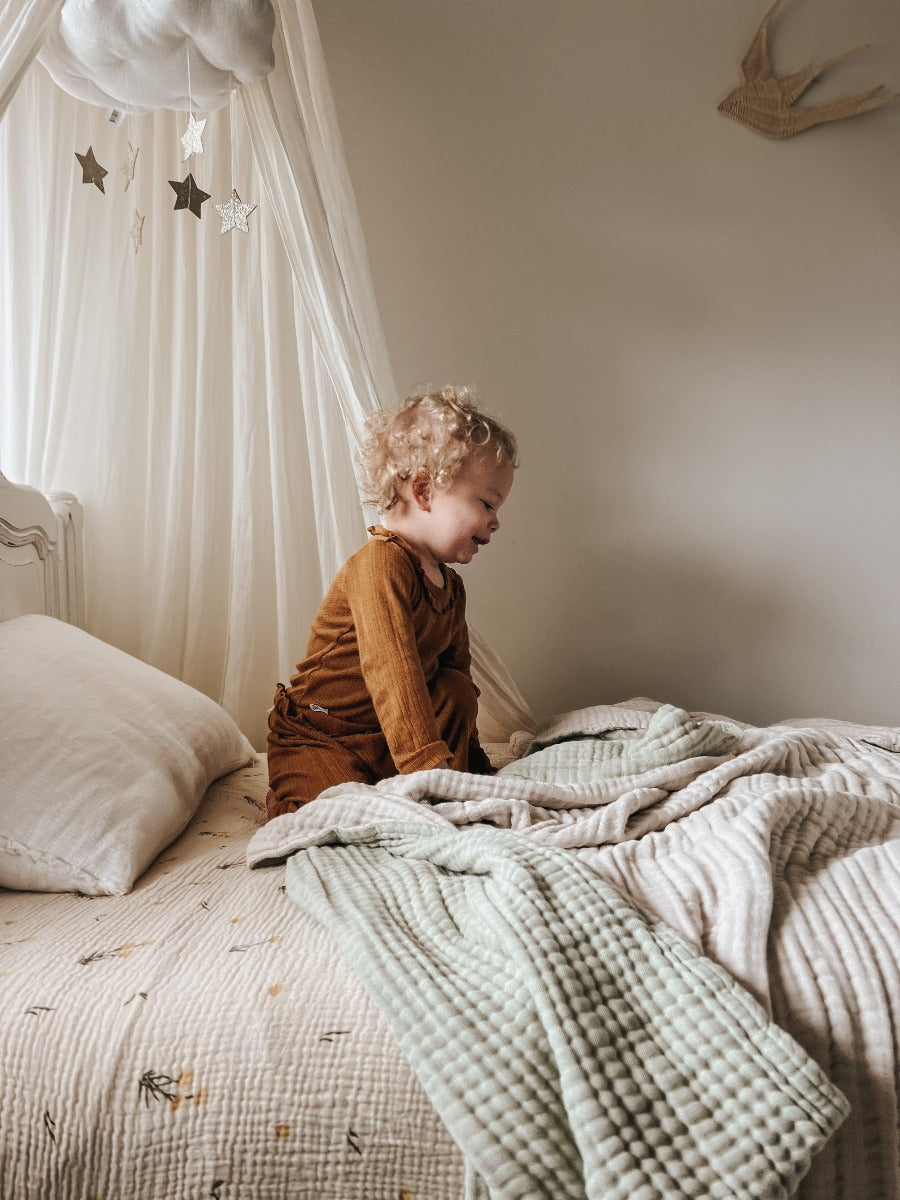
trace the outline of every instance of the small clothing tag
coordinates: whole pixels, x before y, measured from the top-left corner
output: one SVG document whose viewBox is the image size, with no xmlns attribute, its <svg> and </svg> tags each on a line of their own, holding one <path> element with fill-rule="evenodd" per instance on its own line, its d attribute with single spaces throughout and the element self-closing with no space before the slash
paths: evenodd
<svg viewBox="0 0 900 1200">
<path fill-rule="evenodd" d="M 329 710 L 328 709 L 319 705 L 313 703 L 309 706 L 311 710 L 328 714 Z"/>
</svg>

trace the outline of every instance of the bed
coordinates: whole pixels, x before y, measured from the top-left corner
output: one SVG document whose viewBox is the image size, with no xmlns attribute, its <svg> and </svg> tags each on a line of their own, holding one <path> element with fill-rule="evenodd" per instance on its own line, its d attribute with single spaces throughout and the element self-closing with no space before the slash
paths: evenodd
<svg viewBox="0 0 900 1200">
<path fill-rule="evenodd" d="M 265 764 L 217 705 L 82 631 L 81 512 L 73 496 L 48 498 L 0 479 L 0 701 L 5 742 L 0 763 L 0 1194 L 7 1200 L 195 1199 L 450 1200 L 471 1197 L 801 1196 L 811 1200 L 890 1200 L 898 1191 L 897 1075 L 900 730 L 795 721 L 767 730 L 642 699 L 578 712 L 489 751 L 501 770 L 494 780 L 428 771 L 370 788 L 339 787 L 304 810 L 264 824 Z M 398 910 L 396 888 L 434 897 L 456 953 L 488 924 L 469 893 L 489 878 L 488 859 L 529 882 L 562 915 L 544 964 L 582 916 L 593 878 L 605 901 L 577 950 L 605 945 L 595 970 L 615 971 L 614 1026 L 586 1030 L 606 1080 L 620 1079 L 605 1111 L 606 1147 L 589 1172 L 593 1128 L 568 1090 L 561 1098 L 582 1150 L 558 1167 L 541 1139 L 557 1093 L 543 1095 L 545 1061 L 524 1082 L 509 1050 L 533 1035 L 546 995 L 571 1000 L 574 971 L 545 973 L 521 994 L 522 976 L 505 976 L 523 919 L 491 907 L 506 932 L 481 962 L 436 960 L 434 928 L 409 919 L 388 936 L 372 914 Z M 585 1061 L 571 1051 L 596 1015 L 585 1003 L 550 1032 L 571 1076 Z M 714 1126 L 716 1154 L 665 1165 L 666 1147 L 698 1137 L 704 1121 Z M 764 1173 L 747 1167 L 745 1119 L 756 1112 L 771 1135 Z M 476 1022 L 460 1009 L 459 980 L 480 996 Z M 641 1128 L 647 1145 L 622 1157 L 621 1130 Z M 678 1058 L 660 1056 L 659 1037 L 681 1027 Z M 640 1084 L 632 1048 L 652 1044 Z M 518 882 L 512 904 L 529 902 Z M 532 1175 L 515 1173 L 530 1155 Z"/>
</svg>

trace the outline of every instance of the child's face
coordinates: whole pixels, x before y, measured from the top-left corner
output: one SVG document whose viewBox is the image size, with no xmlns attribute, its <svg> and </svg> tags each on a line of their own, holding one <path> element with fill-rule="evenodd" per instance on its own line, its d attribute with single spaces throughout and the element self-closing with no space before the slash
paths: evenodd
<svg viewBox="0 0 900 1200">
<path fill-rule="evenodd" d="M 512 487 L 514 472 L 513 464 L 480 454 L 462 468 L 447 490 L 429 492 L 427 510 L 421 514 L 422 540 L 437 562 L 465 564 L 471 561 L 481 546 L 487 544 L 500 525 L 498 514 Z"/>
</svg>

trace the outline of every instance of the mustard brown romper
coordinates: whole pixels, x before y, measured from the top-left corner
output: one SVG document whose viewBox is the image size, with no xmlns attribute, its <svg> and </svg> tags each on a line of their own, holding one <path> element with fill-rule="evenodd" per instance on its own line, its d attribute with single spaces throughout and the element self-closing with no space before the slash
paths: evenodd
<svg viewBox="0 0 900 1200">
<path fill-rule="evenodd" d="M 372 783 L 391 776 L 444 765 L 481 774 L 493 773 L 490 763 L 479 742 L 476 727 L 478 693 L 472 680 L 463 582 L 457 572 L 443 565 L 444 587 L 429 581 L 414 550 L 401 536 L 374 525 L 369 542 L 347 561 L 333 582 L 312 625 L 307 651 L 287 687 L 279 683 L 269 721 L 268 750 L 269 784 L 276 800 L 269 805 L 270 816 L 313 800 L 323 789 L 342 782 Z"/>
</svg>

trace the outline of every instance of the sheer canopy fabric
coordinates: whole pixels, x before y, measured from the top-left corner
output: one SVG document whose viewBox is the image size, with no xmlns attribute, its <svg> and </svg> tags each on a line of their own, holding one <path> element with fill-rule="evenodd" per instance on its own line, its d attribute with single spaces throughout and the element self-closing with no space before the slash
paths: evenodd
<svg viewBox="0 0 900 1200">
<path fill-rule="evenodd" d="M 40 49 L 48 26 L 61 10 L 64 0 L 3 0 L 0 10 L 0 121 L 22 78 Z"/>
<path fill-rule="evenodd" d="M 358 448 L 366 417 L 382 402 L 393 403 L 395 387 L 370 282 L 369 268 L 312 10 L 307 4 L 284 4 L 278 11 L 274 39 L 276 70 L 241 89 L 238 93 L 247 122 L 251 143 L 313 333 L 329 369 L 354 452 Z"/>
<path fill-rule="evenodd" d="M 311 8 L 301 0 L 276 14 L 276 70 L 233 95 L 229 106 L 208 115 L 201 155 L 181 160 L 186 115 L 163 110 L 110 125 L 105 111 L 74 100 L 58 89 L 37 62 L 26 72 L 0 126 L 0 470 L 16 481 L 76 492 L 86 508 L 86 611 L 89 630 L 219 699 L 260 749 L 275 681 L 285 678 L 305 646 L 310 621 L 334 572 L 365 538 L 352 458 L 368 412 L 397 400 Z M 475 678 L 482 690 L 482 734 L 489 741 L 534 723 L 509 674 L 475 633 Z M 228 200 L 233 187 L 251 205 L 250 232 L 223 232 L 213 205 Z M 198 219 L 188 210 L 175 211 L 172 187 L 190 172 L 210 197 Z M 91 148 L 107 172 L 104 191 L 84 182 L 75 155 Z M 133 181 L 120 168 L 128 146 L 138 150 Z"/>
</svg>

